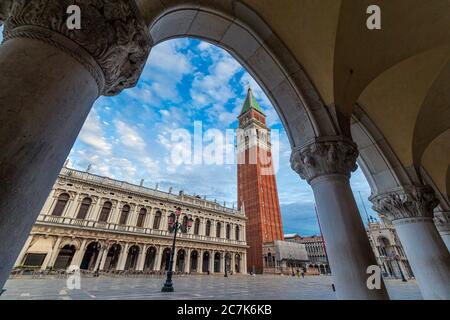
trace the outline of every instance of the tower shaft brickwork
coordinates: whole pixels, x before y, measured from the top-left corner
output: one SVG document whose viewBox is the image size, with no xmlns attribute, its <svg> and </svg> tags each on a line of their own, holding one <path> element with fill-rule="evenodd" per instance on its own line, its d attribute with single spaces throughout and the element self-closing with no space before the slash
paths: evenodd
<svg viewBox="0 0 450 320">
<path fill-rule="evenodd" d="M 246 230 L 246 239 L 249 246 L 247 257 L 247 270 L 259 273 L 263 273 L 263 244 L 272 242 L 276 240 L 283 240 L 283 236 L 281 216 L 276 182 L 271 154 L 270 130 L 266 125 L 266 116 L 256 101 L 250 88 L 239 117 L 238 147 L 238 205 L 240 209 L 243 205 L 247 217 Z"/>
</svg>

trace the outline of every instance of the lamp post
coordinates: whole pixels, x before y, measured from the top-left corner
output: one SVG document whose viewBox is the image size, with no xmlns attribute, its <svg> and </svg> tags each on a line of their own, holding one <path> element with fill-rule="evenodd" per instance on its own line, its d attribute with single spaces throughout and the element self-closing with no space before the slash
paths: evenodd
<svg viewBox="0 0 450 320">
<path fill-rule="evenodd" d="M 175 248 L 177 233 L 181 226 L 181 223 L 179 222 L 179 218 L 181 214 L 181 209 L 182 208 L 178 207 L 175 212 L 175 222 L 173 215 L 169 216 L 169 229 L 171 226 L 174 233 L 171 254 L 170 252 L 169 268 L 166 280 L 161 290 L 163 292 L 172 292 L 174 291 L 172 279 L 173 271 L 172 272 L 173 267 L 174 259 Z M 186 232 L 191 228 L 193 220 L 190 215 L 187 221 L 187 228 Z"/>
</svg>

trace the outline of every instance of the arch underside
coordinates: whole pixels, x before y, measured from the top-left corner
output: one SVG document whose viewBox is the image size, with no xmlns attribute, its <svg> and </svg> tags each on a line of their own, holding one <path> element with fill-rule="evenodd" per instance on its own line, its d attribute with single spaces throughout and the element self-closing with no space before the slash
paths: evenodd
<svg viewBox="0 0 450 320">
<path fill-rule="evenodd" d="M 412 42 L 397 51 L 393 43 L 383 44 L 384 39 L 404 34 L 412 22 L 409 18 L 392 28 L 392 34 L 380 37 L 354 27 L 361 17 L 358 13 L 365 5 L 339 1 L 324 15 L 322 2 L 308 4 L 304 1 L 289 1 L 289 5 L 281 6 L 249 0 L 206 1 L 164 0 L 136 0 L 150 31 L 154 45 L 171 38 L 192 37 L 207 41 L 228 51 L 254 77 L 274 106 L 284 126 L 292 148 L 304 146 L 319 137 L 329 137 L 339 135 L 351 136 L 359 147 L 360 155 L 358 161 L 375 195 L 405 185 L 430 184 L 437 192 L 443 207 L 448 207 L 448 168 L 440 168 L 446 172 L 443 178 L 421 159 L 422 154 L 432 153 L 427 146 L 446 128 L 445 115 L 441 120 L 429 110 L 439 107 L 444 111 L 449 109 L 426 90 L 433 87 L 435 92 L 443 91 L 438 80 L 446 79 L 447 72 L 446 59 L 449 51 L 445 44 L 448 34 L 442 34 L 442 39 L 427 38 L 423 45 Z M 395 138 L 395 121 L 411 128 L 418 122 L 415 135 L 402 142 L 402 132 Z M 409 73 L 423 72 L 425 63 L 429 64 L 420 88 L 409 94 L 408 88 L 416 88 Z M 418 4 L 417 19 L 425 20 L 440 10 Z M 393 12 L 409 3 L 405 2 L 394 4 L 382 1 L 387 11 Z M 428 133 L 426 124 L 432 120 L 440 124 L 432 133 Z M 428 28 L 442 29 L 448 22 L 439 20 Z M 291 17 L 294 13 L 301 22 L 279 19 L 283 16 Z M 368 41 L 375 43 L 376 50 L 365 51 Z M 358 56 L 357 49 L 346 50 L 353 47 L 361 49 L 366 58 Z M 412 105 L 421 101 L 423 105 L 414 109 Z M 392 82 L 400 85 L 398 89 L 392 89 Z M 442 5 L 441 12 L 449 9 L 448 5 Z M 311 34 L 317 36 L 317 42 L 312 41 Z M 368 65 L 364 62 L 371 60 L 374 65 Z M 441 150 L 438 158 L 442 158 L 442 148 L 434 147 Z M 356 42 L 354 46 L 348 45 L 348 41 Z M 425 31 L 417 36 L 425 37 Z M 404 36 L 409 39 L 411 31 Z M 347 88 L 340 87 L 348 82 Z"/>
</svg>

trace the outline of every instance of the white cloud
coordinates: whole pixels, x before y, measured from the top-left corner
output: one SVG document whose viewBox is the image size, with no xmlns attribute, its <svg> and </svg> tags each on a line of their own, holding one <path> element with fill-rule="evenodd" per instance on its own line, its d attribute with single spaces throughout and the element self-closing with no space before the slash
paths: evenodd
<svg viewBox="0 0 450 320">
<path fill-rule="evenodd" d="M 116 130 L 119 137 L 120 142 L 126 147 L 130 149 L 135 151 L 140 152 L 144 151 L 146 144 L 144 140 L 140 135 L 137 130 L 137 129 L 122 121 L 116 119 L 115 122 Z"/>
<path fill-rule="evenodd" d="M 98 152 L 104 155 L 110 155 L 112 150 L 112 146 L 111 145 L 104 136 L 104 133 L 102 127 L 102 121 L 94 107 L 89 114 L 87 119 L 83 126 L 78 138 L 81 141 L 93 148 Z"/>
</svg>

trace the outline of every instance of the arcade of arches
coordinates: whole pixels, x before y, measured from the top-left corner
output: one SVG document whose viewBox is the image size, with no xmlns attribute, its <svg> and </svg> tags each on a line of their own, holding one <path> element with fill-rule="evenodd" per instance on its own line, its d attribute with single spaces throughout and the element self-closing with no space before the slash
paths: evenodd
<svg viewBox="0 0 450 320">
<path fill-rule="evenodd" d="M 368 266 L 376 263 L 349 184 L 349 177 L 359 163 L 371 186 L 373 207 L 395 227 L 422 294 L 427 299 L 450 299 L 450 255 L 445 243 L 449 246 L 450 134 L 450 92 L 447 88 L 450 78 L 450 4 L 447 0 L 360 0 L 309 1 L 305 0 L 266 1 L 252 0 L 159 0 L 77 1 L 82 9 L 96 12 L 86 15 L 82 30 L 67 30 L 64 19 L 69 0 L 53 1 L 34 0 L 20 1 L 3 0 L 0 6 L 0 20 L 5 23 L 4 42 L 0 48 L 0 96 L 3 106 L 0 110 L 0 256 L 0 287 L 3 285 L 29 233 L 93 103 L 99 95 L 113 95 L 136 84 L 152 46 L 167 39 L 178 37 L 196 37 L 213 43 L 227 50 L 242 63 L 258 82 L 274 105 L 287 132 L 292 148 L 291 166 L 313 189 L 338 299 L 389 299 L 384 286 L 379 290 L 369 290 L 366 285 Z M 366 29 L 367 6 L 377 4 L 382 10 L 382 30 Z"/>
<path fill-rule="evenodd" d="M 176 195 L 154 189 L 134 185 L 119 181 L 64 167 L 46 201 L 29 236 L 16 261 L 15 266 L 38 267 L 42 270 L 51 269 L 65 269 L 69 266 L 78 266 L 81 270 L 110 272 L 123 271 L 161 272 L 168 270 L 173 233 L 169 230 L 168 219 L 175 207 L 182 206 L 183 213 L 182 221 L 188 212 L 196 222 L 197 227 L 181 231 L 177 243 L 173 271 L 184 273 L 222 273 L 226 272 L 246 273 L 245 217 L 240 211 L 222 206 L 213 201 L 209 201 L 185 194 Z"/>
</svg>

